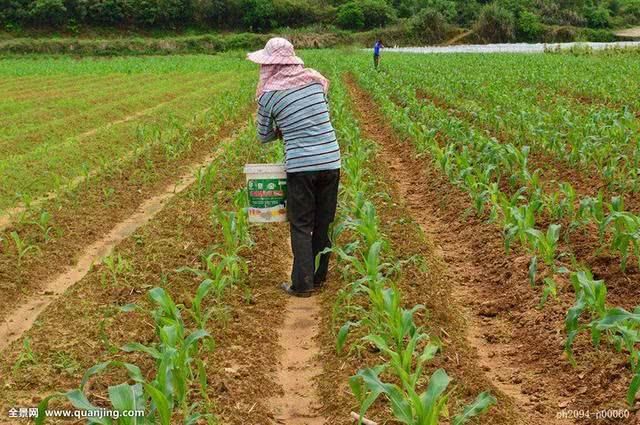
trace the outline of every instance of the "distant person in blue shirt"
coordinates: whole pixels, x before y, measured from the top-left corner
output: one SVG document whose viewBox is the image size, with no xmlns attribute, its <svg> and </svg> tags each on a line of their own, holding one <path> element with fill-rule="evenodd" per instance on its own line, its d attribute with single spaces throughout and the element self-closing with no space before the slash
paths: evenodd
<svg viewBox="0 0 640 425">
<path fill-rule="evenodd" d="M 385 47 L 384 46 L 381 39 L 377 39 L 374 45 L 374 66 L 377 70 L 379 64 L 380 58 L 381 49 Z"/>
</svg>

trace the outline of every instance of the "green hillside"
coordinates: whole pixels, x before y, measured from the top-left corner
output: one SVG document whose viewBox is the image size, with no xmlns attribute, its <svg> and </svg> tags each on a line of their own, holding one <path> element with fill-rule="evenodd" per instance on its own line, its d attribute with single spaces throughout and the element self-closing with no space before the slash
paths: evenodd
<svg viewBox="0 0 640 425">
<path fill-rule="evenodd" d="M 108 34 L 128 32 L 149 35 L 166 33 L 188 35 L 204 32 L 240 32 L 261 33 L 291 29 L 304 29 L 307 33 L 326 34 L 341 30 L 355 32 L 375 30 L 402 42 L 440 43 L 457 34 L 462 28 L 475 30 L 469 41 L 486 42 L 597 40 L 607 41 L 614 38 L 611 29 L 628 27 L 640 23 L 640 0 L 500 0 L 492 1 L 464 0 L 244 0 L 0 0 L 0 25 L 10 37 L 57 34 L 64 35 Z"/>
</svg>

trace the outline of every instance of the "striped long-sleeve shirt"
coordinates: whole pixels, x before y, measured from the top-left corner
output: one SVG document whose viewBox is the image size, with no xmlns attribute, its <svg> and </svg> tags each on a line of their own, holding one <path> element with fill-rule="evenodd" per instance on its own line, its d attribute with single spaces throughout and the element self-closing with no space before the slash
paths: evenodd
<svg viewBox="0 0 640 425">
<path fill-rule="evenodd" d="M 291 173 L 307 171 L 332 170 L 340 168 L 340 152 L 334 129 L 331 123 L 327 104 L 322 85 L 313 83 L 303 87 L 265 92 L 258 100 L 259 105 L 257 121 L 258 138 L 264 143 L 274 140 L 276 136 L 275 129 L 279 129 L 282 133 L 285 144 L 286 171 Z"/>
</svg>

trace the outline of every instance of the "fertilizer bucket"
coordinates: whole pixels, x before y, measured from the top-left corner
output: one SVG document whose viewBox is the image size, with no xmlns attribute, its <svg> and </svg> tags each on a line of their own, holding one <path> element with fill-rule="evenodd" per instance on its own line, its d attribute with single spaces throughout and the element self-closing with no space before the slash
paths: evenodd
<svg viewBox="0 0 640 425">
<path fill-rule="evenodd" d="M 244 172 L 246 176 L 247 188 L 249 201 L 248 214 L 249 221 L 255 223 L 286 222 L 286 196 L 287 192 L 285 167 L 281 164 L 246 164 L 244 168 Z"/>
</svg>

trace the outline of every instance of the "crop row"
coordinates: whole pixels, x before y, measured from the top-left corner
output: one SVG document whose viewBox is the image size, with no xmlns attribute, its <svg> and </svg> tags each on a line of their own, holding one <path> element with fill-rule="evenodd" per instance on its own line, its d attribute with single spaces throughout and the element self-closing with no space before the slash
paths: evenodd
<svg viewBox="0 0 640 425">
<path fill-rule="evenodd" d="M 62 254 L 60 250 L 79 250 L 89 242 L 77 237 L 85 232 L 94 235 L 105 229 L 96 228 L 101 222 L 110 225 L 115 224 L 110 217 L 96 222 L 87 211 L 101 211 L 102 215 L 111 216 L 116 211 L 114 220 L 131 205 L 118 205 L 118 203 L 131 199 L 131 193 L 119 193 L 125 191 L 135 191 L 142 194 L 154 189 L 166 176 L 178 177 L 179 170 L 172 170 L 177 165 L 193 160 L 194 155 L 201 155 L 215 137 L 222 137 L 221 130 L 232 123 L 242 122 L 246 109 L 248 91 L 238 91 L 210 104 L 208 108 L 192 115 L 185 111 L 185 122 L 172 120 L 162 125 L 138 125 L 136 129 L 136 144 L 127 157 L 117 161 L 105 161 L 103 165 L 95 169 L 84 168 L 82 180 L 55 199 L 43 204 L 36 202 L 28 193 L 21 196 L 25 209 L 13 216 L 14 224 L 10 229 L 0 235 L 0 275 L 6 277 L 5 284 L 7 289 L 14 287 L 25 291 L 24 285 L 30 282 L 25 277 Z M 89 217 L 81 223 L 74 222 L 73 213 L 78 217 Z M 207 179 L 213 178 L 210 172 Z"/>
<path fill-rule="evenodd" d="M 431 104 L 424 105 L 409 93 L 404 93 L 406 119 L 401 124 L 402 130 L 416 139 L 421 151 L 430 150 L 438 165 L 451 180 L 465 187 L 472 197 L 477 213 L 482 214 L 488 206 L 490 218 L 494 219 L 501 213 L 506 223 L 505 245 L 507 250 L 514 239 L 545 247 L 539 258 L 545 258 L 551 267 L 558 254 L 556 250 L 559 237 L 559 225 L 554 225 L 544 236 L 535 231 L 536 217 L 542 216 L 553 221 L 567 223 L 567 233 L 581 228 L 588 229 L 593 223 L 598 229 L 601 248 L 610 240 L 609 249 L 621 258 L 621 270 L 625 270 L 629 258 L 634 255 L 639 262 L 638 249 L 640 238 L 635 231 L 638 216 L 624 209 L 623 198 L 615 197 L 609 202 L 604 199 L 602 192 L 594 197 L 580 197 L 570 182 L 560 182 L 550 185 L 540 179 L 540 170 L 531 169 L 529 159 L 530 150 L 528 146 L 516 146 L 507 142 L 500 142 Z M 390 92 L 393 85 L 389 84 L 380 89 Z M 397 106 L 387 100 L 387 108 L 393 109 Z M 403 95 L 395 89 L 394 96 Z M 528 201 L 525 206 L 523 199 Z"/>
<path fill-rule="evenodd" d="M 336 326 L 336 348 L 341 354 L 349 344 L 349 351 L 362 349 L 366 346 L 375 347 L 381 354 L 382 363 L 362 369 L 350 378 L 350 387 L 360 406 L 361 420 L 371 405 L 380 397 L 387 399 L 395 419 L 408 425 L 437 424 L 447 415 L 448 386 L 451 379 L 443 369 L 437 369 L 428 379 L 424 370 L 441 349 L 440 343 L 425 332 L 414 320 L 414 314 L 425 308 L 419 305 L 408 308 L 403 307 L 402 296 L 395 282 L 404 265 L 392 251 L 388 240 L 382 231 L 373 198 L 385 195 L 376 192 L 376 180 L 367 166 L 375 154 L 375 146 L 360 137 L 358 123 L 351 114 L 347 94 L 336 73 L 332 83 L 331 99 L 332 113 L 344 155 L 342 171 L 344 177 L 340 194 L 339 213 L 332 232 L 334 247 L 330 250 L 336 254 L 341 276 L 346 285 L 339 292 L 335 302 L 333 315 L 336 322 L 342 318 L 350 319 L 344 324 Z M 452 424 L 462 424 L 485 411 L 496 401 L 489 393 L 483 392 L 452 419 Z M 350 331 L 357 330 L 358 338 L 349 338 Z M 419 262 L 420 257 L 407 260 Z"/>
<path fill-rule="evenodd" d="M 559 252 L 559 245 L 561 225 L 553 222 L 545 229 L 536 228 L 536 219 L 546 212 L 553 220 L 563 220 L 570 223 L 566 232 L 593 224 L 599 229 L 601 243 L 605 243 L 605 235 L 609 234 L 610 250 L 620 255 L 623 270 L 630 255 L 640 260 L 638 229 L 639 217 L 624 210 L 621 198 L 615 197 L 609 203 L 601 197 L 576 199 L 575 192 L 567 182 L 561 183 L 559 192 L 548 194 L 544 192 L 534 172 L 530 172 L 527 166 L 528 147 L 517 148 L 492 139 L 455 119 L 436 107 L 406 96 L 407 106 L 401 110 L 389 97 L 397 94 L 397 87 L 381 75 L 370 72 L 361 72 L 360 77 L 363 86 L 370 87 L 375 98 L 396 129 L 411 138 L 419 152 L 428 154 L 452 183 L 468 192 L 479 216 L 485 216 L 502 226 L 506 251 L 517 241 L 531 256 L 529 271 L 531 284 L 536 284 L 539 261 L 545 264 L 551 272 L 543 281 L 542 303 L 557 292 L 557 279 L 568 276 L 575 290 L 576 304 L 567 314 L 566 325 L 567 336 L 566 351 L 570 356 L 572 344 L 579 332 L 589 329 L 596 344 L 605 339 L 618 349 L 628 352 L 634 376 L 627 398 L 631 404 L 640 385 L 640 366 L 635 345 L 640 339 L 637 329 L 640 317 L 621 308 L 608 306 L 606 302 L 606 288 L 603 281 L 593 279 L 587 265 L 578 263 L 570 252 Z"/>
<path fill-rule="evenodd" d="M 425 74 L 421 69 L 421 62 L 404 58 L 393 65 L 401 70 L 387 76 L 398 87 L 410 87 L 436 99 L 445 108 L 502 139 L 506 139 L 519 147 L 527 145 L 571 166 L 579 166 L 600 176 L 606 183 L 619 190 L 637 192 L 640 188 L 640 177 L 638 173 L 640 154 L 638 135 L 640 121 L 636 119 L 636 112 L 628 107 L 612 108 L 595 105 L 586 106 L 568 97 L 542 75 L 536 75 L 536 80 L 525 78 L 513 69 L 493 80 L 488 79 L 489 74 L 478 72 L 462 81 L 459 76 L 436 71 Z"/>
<path fill-rule="evenodd" d="M 37 423 L 46 423 L 45 412 L 56 398 L 65 399 L 76 408 L 88 411 L 88 424 L 136 423 L 141 424 L 194 424 L 204 420 L 215 424 L 215 406 L 210 396 L 206 364 L 202 358 L 216 349 L 210 329 L 221 325 L 220 318 L 226 314 L 225 294 L 234 288 L 243 287 L 248 273 L 247 255 L 252 246 L 246 209 L 247 196 L 245 191 L 229 192 L 216 192 L 216 182 L 231 179 L 238 180 L 239 165 L 247 156 L 254 156 L 252 147 L 255 127 L 246 127 L 236 140 L 226 142 L 221 148 L 221 154 L 215 161 L 197 172 L 198 176 L 207 175 L 209 179 L 198 179 L 189 192 L 190 196 L 199 199 L 216 199 L 209 215 L 219 237 L 216 242 L 203 250 L 199 267 L 180 267 L 175 272 L 193 275 L 201 281 L 192 296 L 177 303 L 171 294 L 176 288 L 167 288 L 165 283 L 149 290 L 147 294 L 148 301 L 119 306 L 120 315 L 134 314 L 141 320 L 151 319 L 154 329 L 154 339 L 143 342 L 130 342 L 112 351 L 113 359 L 100 362 L 86 370 L 77 388 L 48 396 L 40 402 Z M 118 286 L 119 280 L 127 274 L 128 262 L 119 255 L 112 254 L 102 263 L 107 281 L 102 284 Z M 113 385 L 111 373 L 107 378 L 106 395 L 98 397 L 91 388 L 96 388 L 96 381 L 114 367 L 126 372 L 127 380 Z M 119 412 L 132 411 L 144 411 L 144 417 L 131 418 L 121 417 L 117 420 L 100 414 L 105 409 Z M 135 353 L 151 359 L 141 365 L 119 359 Z M 273 149 L 260 155 L 266 162 L 280 155 Z M 220 208 L 230 199 L 233 211 Z"/>
<path fill-rule="evenodd" d="M 143 116 L 111 126 L 107 125 L 100 128 L 88 138 L 71 137 L 51 145 L 45 144 L 38 147 L 27 154 L 0 160 L 1 187 L 0 192 L 0 208 L 12 206 L 16 199 L 24 201 L 23 197 L 35 198 L 47 192 L 55 191 L 82 176 L 106 167 L 115 160 L 128 156 L 133 150 L 151 143 L 159 143 L 168 147 L 173 144 L 172 140 L 185 136 L 189 132 L 183 122 L 191 120 L 195 116 L 211 117 L 212 113 L 221 116 L 232 116 L 234 110 L 243 109 L 242 105 L 248 101 L 249 90 L 244 88 L 253 77 L 245 74 L 232 79 L 175 99 L 162 105 L 147 116 Z"/>
<path fill-rule="evenodd" d="M 53 98 L 50 102 L 46 100 L 51 93 L 47 91 L 34 93 L 39 99 L 38 104 L 28 109 L 20 108 L 21 104 L 30 102 L 13 101 L 11 104 L 19 108 L 15 112 L 6 114 L 7 124 L 0 135 L 4 141 L 15 140 L 18 136 L 35 137 L 42 129 L 44 133 L 55 132 L 57 136 L 68 136 L 69 131 L 81 133 L 102 120 L 108 122 L 123 117 L 136 110 L 144 109 L 168 98 L 172 94 L 183 95 L 199 87 L 193 83 L 192 76 L 178 76 L 162 80 L 156 76 L 132 76 L 127 78 L 107 80 L 97 78 L 96 84 L 84 84 L 80 82 L 76 88 L 63 91 L 57 98 Z M 60 125 L 72 118 L 84 116 L 86 118 L 75 127 Z M 146 94 L 149 99 L 143 104 L 141 96 Z M 110 107 L 112 115 L 104 115 Z M 66 134 L 60 130 L 67 130 Z"/>
</svg>

